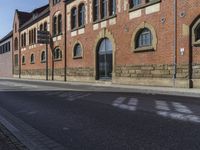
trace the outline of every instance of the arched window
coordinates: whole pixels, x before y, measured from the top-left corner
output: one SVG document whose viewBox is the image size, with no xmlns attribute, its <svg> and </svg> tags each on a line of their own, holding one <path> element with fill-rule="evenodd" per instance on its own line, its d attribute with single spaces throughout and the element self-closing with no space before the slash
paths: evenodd
<svg viewBox="0 0 200 150">
<path fill-rule="evenodd" d="M 23 47 L 24 41 L 24 34 L 22 34 L 21 37 L 21 47 Z"/>
<path fill-rule="evenodd" d="M 26 59 L 25 61 L 25 56 L 22 56 L 22 64 L 26 64 L 25 63 Z"/>
<path fill-rule="evenodd" d="M 113 56 L 112 52 L 113 54 L 112 42 L 107 38 L 103 38 L 99 43 L 97 50 L 97 65 L 98 69 L 97 70 L 97 74 L 99 79 L 108 79 L 112 78 L 113 64 Z"/>
<path fill-rule="evenodd" d="M 192 37 L 191 35 L 192 45 L 195 47 L 200 47 L 200 17 L 199 17 L 195 19 L 192 25 L 192 31 L 191 29 L 192 35 L 191 33 Z"/>
<path fill-rule="evenodd" d="M 54 51 L 54 60 L 57 60 L 62 59 L 62 52 L 59 48 L 55 48 Z"/>
<path fill-rule="evenodd" d="M 32 39 L 31 31 L 29 29 L 29 45 L 31 45 L 31 37 Z"/>
<path fill-rule="evenodd" d="M 78 18 L 79 22 L 79 27 L 83 26 L 85 23 L 85 5 L 83 3 L 79 5 L 79 16 L 78 14 L 79 18 L 79 20 Z"/>
<path fill-rule="evenodd" d="M 141 4 L 141 0 L 129 0 L 129 3 L 130 9 L 134 7 L 136 7 L 140 5 Z"/>
<path fill-rule="evenodd" d="M 59 0 L 53 0 L 53 5 L 55 5 L 61 1 Z"/>
<path fill-rule="evenodd" d="M 60 13 L 58 16 L 58 34 L 61 34 L 62 32 L 62 15 Z"/>
<path fill-rule="evenodd" d="M 25 47 L 26 45 L 26 33 L 23 33 L 21 36 L 21 47 Z"/>
<path fill-rule="evenodd" d="M 42 51 L 41 56 L 41 62 L 45 62 L 46 60 L 46 52 L 44 51 Z"/>
<path fill-rule="evenodd" d="M 152 46 L 152 36 L 151 31 L 147 28 L 143 28 L 145 29 L 141 29 L 136 36 L 136 48 L 140 48 L 145 47 Z"/>
<path fill-rule="evenodd" d="M 33 44 L 36 44 L 36 28 L 34 28 L 33 33 Z"/>
<path fill-rule="evenodd" d="M 103 20 L 106 16 L 107 18 L 107 13 L 108 5 L 107 0 L 102 0 L 101 7 L 101 17 Z"/>
<path fill-rule="evenodd" d="M 34 64 L 35 62 L 35 58 L 34 54 L 31 54 L 31 61 L 30 59 L 31 64 Z"/>
<path fill-rule="evenodd" d="M 74 46 L 73 55 L 74 53 L 74 58 L 78 58 L 82 57 L 82 48 L 80 44 L 78 43 Z"/>
<path fill-rule="evenodd" d="M 18 50 L 18 38 L 16 37 L 14 41 L 15 46 L 15 50 Z"/>
<path fill-rule="evenodd" d="M 98 20 L 99 18 L 99 0 L 93 0 L 93 20 L 94 22 Z"/>
<path fill-rule="evenodd" d="M 200 22 L 195 29 L 195 41 L 200 41 Z"/>
<path fill-rule="evenodd" d="M 55 15 L 53 18 L 53 34 L 54 36 L 57 35 L 57 17 Z"/>
<path fill-rule="evenodd" d="M 109 3 L 109 16 L 112 16 L 116 14 L 116 0 L 110 0 Z"/>
<path fill-rule="evenodd" d="M 47 31 L 48 30 L 47 23 L 46 21 L 44 24 L 44 31 Z"/>
<path fill-rule="evenodd" d="M 41 24 L 40 27 L 40 31 L 43 31 L 43 24 Z"/>
<path fill-rule="evenodd" d="M 23 47 L 27 46 L 26 45 L 26 31 L 23 36 L 23 41 L 22 39 L 23 43 Z"/>
<path fill-rule="evenodd" d="M 77 26 L 77 9 L 75 6 L 73 9 L 72 7 L 71 14 L 71 29 L 75 29 Z"/>
</svg>

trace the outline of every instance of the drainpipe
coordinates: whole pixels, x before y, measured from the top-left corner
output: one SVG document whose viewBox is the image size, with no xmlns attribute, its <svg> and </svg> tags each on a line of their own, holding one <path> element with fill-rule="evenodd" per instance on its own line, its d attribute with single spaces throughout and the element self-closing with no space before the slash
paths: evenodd
<svg viewBox="0 0 200 150">
<path fill-rule="evenodd" d="M 21 78 L 21 42 L 20 35 L 20 31 L 18 29 L 19 35 L 18 45 L 19 51 L 19 57 L 18 55 L 19 59 L 19 61 L 18 59 L 19 63 L 19 78 Z"/>
<path fill-rule="evenodd" d="M 177 0 L 174 0 L 174 4 L 173 2 L 174 8 L 173 7 L 174 11 L 173 9 L 174 13 L 174 37 L 173 52 L 173 56 L 174 54 L 173 60 L 173 64 L 174 68 L 172 69 L 174 69 L 173 76 L 173 87 L 177 86 L 176 85 L 176 81 L 177 67 Z"/>
<path fill-rule="evenodd" d="M 66 45 L 67 41 L 67 30 L 66 25 L 67 27 L 66 18 L 66 3 L 64 2 L 65 3 L 64 6 L 65 7 L 64 10 L 64 33 L 65 31 L 64 38 L 64 52 L 65 50 L 64 59 L 64 80 L 66 83 L 67 79 L 67 55 L 66 57 L 67 53 L 67 43 Z"/>
</svg>

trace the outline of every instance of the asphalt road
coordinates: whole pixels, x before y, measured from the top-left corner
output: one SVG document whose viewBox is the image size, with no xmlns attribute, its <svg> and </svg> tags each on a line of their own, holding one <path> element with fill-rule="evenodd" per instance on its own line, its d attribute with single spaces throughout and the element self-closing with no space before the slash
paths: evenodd
<svg viewBox="0 0 200 150">
<path fill-rule="evenodd" d="M 12 125 L 18 127 L 20 123 L 28 126 L 24 133 L 29 132 L 28 128 L 30 128 L 30 140 L 34 135 L 36 139 L 38 135 L 43 135 L 54 142 L 68 150 L 200 150 L 200 99 L 196 98 L 161 95 L 143 94 L 127 92 L 120 92 L 115 89 L 112 93 L 112 89 L 103 87 L 79 86 L 52 84 L 48 84 L 36 82 L 21 82 L 5 80 L 0 80 L 0 111 L 0 115 L 6 118 L 7 115 L 16 118 L 11 121 Z"/>
</svg>

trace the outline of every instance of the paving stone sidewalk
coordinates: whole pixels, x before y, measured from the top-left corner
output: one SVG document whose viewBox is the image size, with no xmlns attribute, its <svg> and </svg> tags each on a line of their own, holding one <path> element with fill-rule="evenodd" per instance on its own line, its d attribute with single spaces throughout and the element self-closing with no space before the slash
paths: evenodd
<svg viewBox="0 0 200 150">
<path fill-rule="evenodd" d="M 1 123 L 0 125 L 0 150 L 29 150 L 17 139 L 16 138 L 16 137 L 11 134 Z"/>
</svg>

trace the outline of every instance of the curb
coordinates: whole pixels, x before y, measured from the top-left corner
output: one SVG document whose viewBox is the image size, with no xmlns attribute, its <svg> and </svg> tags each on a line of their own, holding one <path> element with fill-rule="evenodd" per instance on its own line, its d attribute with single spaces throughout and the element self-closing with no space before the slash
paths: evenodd
<svg viewBox="0 0 200 150">
<path fill-rule="evenodd" d="M 7 141 L 6 145 L 10 146 L 6 148 L 6 149 L 10 148 L 8 149 L 17 150 L 28 150 L 28 148 L 19 141 L 6 127 L 0 123 L 0 134 L 2 134 L 5 138 Z"/>
<path fill-rule="evenodd" d="M 18 81 L 33 83 L 48 83 L 53 85 L 54 84 L 62 85 L 85 86 L 100 88 L 106 88 L 104 89 L 93 89 L 94 91 L 109 92 L 121 92 L 136 93 L 155 94 L 167 95 L 178 96 L 193 97 L 200 98 L 200 89 L 193 89 L 181 88 L 163 87 L 144 86 L 123 85 L 119 84 L 114 84 L 110 82 L 99 83 L 93 82 L 72 82 L 56 81 L 52 81 L 28 79 L 10 78 L 0 78 L 0 80 L 6 80 L 15 81 L 20 82 Z"/>
</svg>

